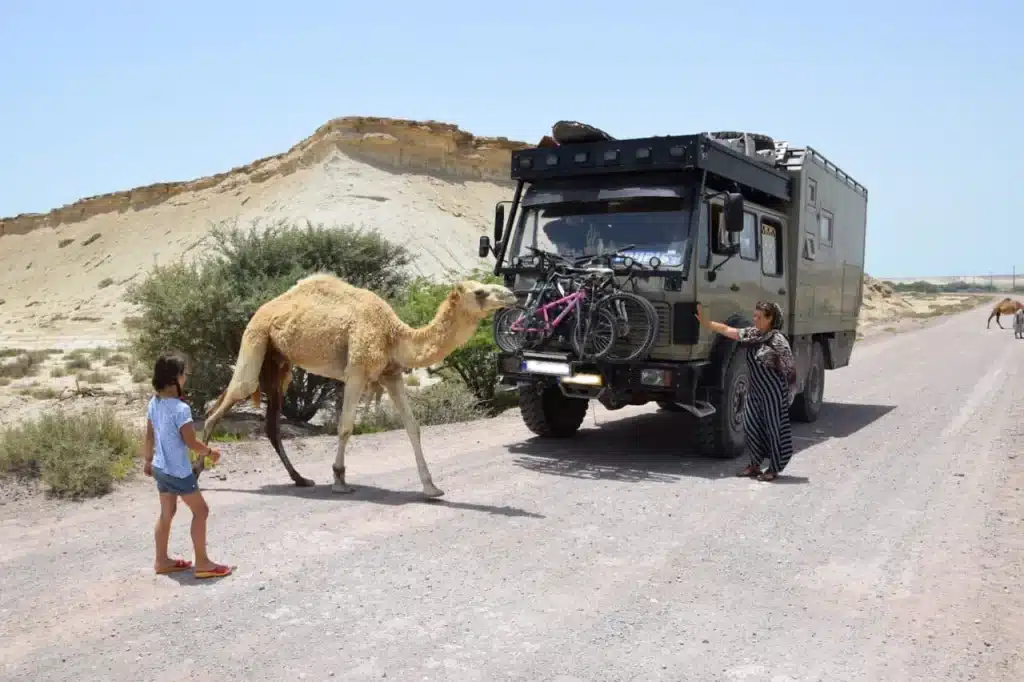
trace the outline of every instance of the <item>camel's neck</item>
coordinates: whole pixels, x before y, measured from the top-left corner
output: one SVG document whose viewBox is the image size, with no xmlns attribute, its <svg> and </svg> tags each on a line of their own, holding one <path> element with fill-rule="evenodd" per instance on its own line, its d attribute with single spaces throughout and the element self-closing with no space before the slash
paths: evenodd
<svg viewBox="0 0 1024 682">
<path fill-rule="evenodd" d="M 394 359 L 403 366 L 409 368 L 427 367 L 438 363 L 471 338 L 481 320 L 453 305 L 454 292 L 446 298 L 439 308 L 432 321 L 424 327 L 417 329 L 402 325 Z"/>
</svg>

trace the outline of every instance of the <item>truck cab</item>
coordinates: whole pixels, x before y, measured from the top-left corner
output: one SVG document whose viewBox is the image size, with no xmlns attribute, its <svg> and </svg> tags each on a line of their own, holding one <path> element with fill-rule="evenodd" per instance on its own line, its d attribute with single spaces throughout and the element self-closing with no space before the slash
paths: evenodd
<svg viewBox="0 0 1024 682">
<path fill-rule="evenodd" d="M 795 350 L 799 380 L 791 414 L 797 420 L 814 421 L 823 400 L 824 371 L 849 364 L 859 314 L 866 221 L 866 190 L 813 149 L 792 149 L 765 136 L 730 132 L 617 140 L 594 128 L 567 141 L 512 152 L 510 175 L 517 183 L 512 201 L 497 204 L 493 236 L 480 237 L 479 255 L 495 257 L 494 271 L 516 292 L 528 292 L 542 275 L 533 248 L 573 258 L 614 254 L 605 261 L 625 288 L 651 302 L 657 314 L 656 338 L 645 355 L 627 362 L 582 360 L 566 344 L 551 343 L 539 349 L 497 353 L 499 381 L 518 386 L 523 419 L 534 434 L 565 438 L 578 430 L 592 399 L 611 409 L 651 402 L 688 418 L 704 454 L 733 458 L 744 451 L 743 412 L 749 382 L 745 358 L 735 342 L 701 328 L 695 314 L 699 302 L 709 318 L 735 326 L 750 325 L 757 300 L 774 300 L 783 309 L 786 335 Z M 828 253 L 821 246 L 824 234 L 828 239 Z"/>
</svg>

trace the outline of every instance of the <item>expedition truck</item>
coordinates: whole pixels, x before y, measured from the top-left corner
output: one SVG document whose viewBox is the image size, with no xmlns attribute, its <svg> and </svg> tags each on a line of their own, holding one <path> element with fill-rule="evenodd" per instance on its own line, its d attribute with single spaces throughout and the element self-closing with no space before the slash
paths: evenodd
<svg viewBox="0 0 1024 682">
<path fill-rule="evenodd" d="M 538 351 L 498 352 L 499 382 L 517 386 L 525 425 L 542 437 L 567 437 L 579 430 L 591 399 L 611 409 L 655 401 L 664 410 L 690 413 L 699 450 L 706 455 L 732 459 L 744 450 L 743 412 L 750 379 L 744 353 L 736 342 L 701 328 L 695 314 L 699 302 L 709 318 L 735 326 L 751 325 L 755 303 L 763 298 L 777 302 L 784 312 L 784 333 L 794 348 L 799 382 L 790 409 L 794 421 L 814 422 L 823 403 L 824 371 L 849 365 L 861 303 L 866 230 L 867 189 L 817 151 L 754 134 L 733 131 L 617 140 L 595 128 L 576 123 L 586 132 L 511 153 L 511 178 L 517 182 L 512 200 L 497 203 L 493 237 L 480 237 L 479 257 L 495 256 L 495 270 L 517 294 L 528 290 L 542 274 L 530 247 L 573 257 L 621 251 L 610 260 L 617 282 L 624 281 L 629 260 L 637 263 L 632 290 L 654 304 L 658 319 L 656 339 L 646 355 L 628 363 L 580 362 L 566 344 Z"/>
</svg>

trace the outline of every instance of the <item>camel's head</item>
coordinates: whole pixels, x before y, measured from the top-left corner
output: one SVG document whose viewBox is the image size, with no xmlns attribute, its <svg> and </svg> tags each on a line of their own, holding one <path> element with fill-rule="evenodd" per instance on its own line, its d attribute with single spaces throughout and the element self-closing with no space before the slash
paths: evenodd
<svg viewBox="0 0 1024 682">
<path fill-rule="evenodd" d="M 517 300 L 513 292 L 504 286 L 493 284 L 486 284 L 472 280 L 464 280 L 456 284 L 453 290 L 452 300 L 461 310 L 469 313 L 476 317 L 482 318 L 491 312 L 515 304 Z"/>
</svg>

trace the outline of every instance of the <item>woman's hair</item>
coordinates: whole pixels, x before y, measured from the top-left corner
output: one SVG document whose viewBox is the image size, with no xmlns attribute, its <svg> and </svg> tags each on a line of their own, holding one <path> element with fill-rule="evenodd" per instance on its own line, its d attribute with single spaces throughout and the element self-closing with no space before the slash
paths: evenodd
<svg viewBox="0 0 1024 682">
<path fill-rule="evenodd" d="M 758 301 L 755 306 L 755 310 L 759 310 L 767 316 L 771 322 L 771 328 L 777 330 L 782 328 L 782 312 L 780 308 L 776 303 L 769 301 Z"/>
<path fill-rule="evenodd" d="M 169 386 L 173 385 L 178 387 L 179 397 L 181 394 L 180 387 L 177 382 L 178 377 L 186 372 L 187 363 L 185 359 L 180 353 L 164 353 L 156 360 L 153 371 L 152 384 L 154 390 L 160 391 Z"/>
</svg>

